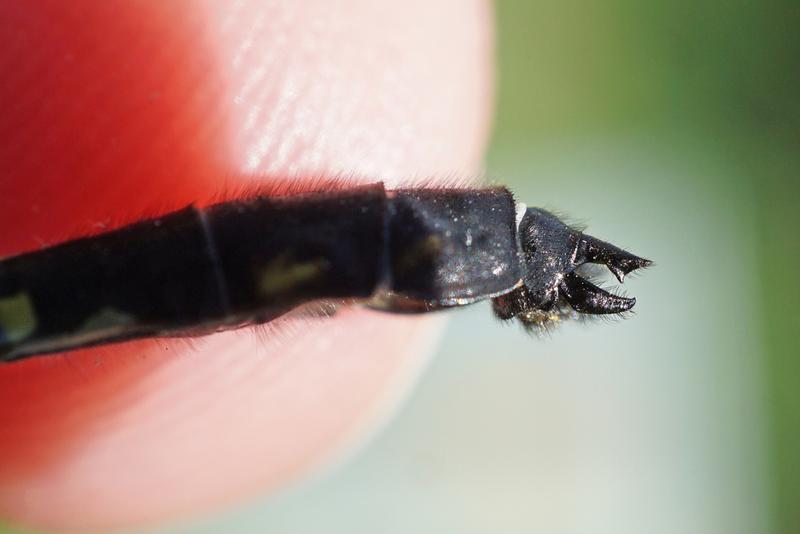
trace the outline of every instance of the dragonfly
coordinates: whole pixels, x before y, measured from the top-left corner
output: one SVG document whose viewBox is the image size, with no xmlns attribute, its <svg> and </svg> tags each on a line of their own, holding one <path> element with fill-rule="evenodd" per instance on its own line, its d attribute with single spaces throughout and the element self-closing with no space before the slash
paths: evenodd
<svg viewBox="0 0 800 534">
<path fill-rule="evenodd" d="M 80 348 L 148 337 L 186 337 L 266 323 L 309 304 L 325 301 L 355 303 L 392 313 L 426 313 L 491 300 L 494 314 L 502 320 L 515 319 L 531 331 L 571 317 L 623 314 L 635 306 L 635 299 L 616 295 L 594 284 L 584 270 L 590 264 L 605 266 L 622 283 L 626 275 L 652 262 L 574 228 L 546 210 L 518 203 L 507 187 L 413 187 L 390 189 L 379 183 L 281 196 L 252 196 L 202 207 L 192 206 L 100 234 L 79 238 L 0 260 L 0 361 L 7 362 Z"/>
</svg>

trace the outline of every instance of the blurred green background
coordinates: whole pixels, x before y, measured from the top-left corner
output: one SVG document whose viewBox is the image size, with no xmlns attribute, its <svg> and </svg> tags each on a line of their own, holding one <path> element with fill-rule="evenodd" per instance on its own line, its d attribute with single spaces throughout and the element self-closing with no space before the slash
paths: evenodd
<svg viewBox="0 0 800 534">
<path fill-rule="evenodd" d="M 499 79 L 496 130 L 487 162 L 487 175 L 510 185 L 529 205 L 549 206 L 589 224 L 592 233 L 655 260 L 658 265 L 625 285 L 639 299 L 636 316 L 624 321 L 565 326 L 548 339 L 532 340 L 517 328 L 491 322 L 487 305 L 454 314 L 437 355 L 408 402 L 371 443 L 342 467 L 273 498 L 201 524 L 181 527 L 178 532 L 372 533 L 515 532 L 584 533 L 800 533 L 800 228 L 800 9 L 796 1 L 544 1 L 500 0 L 497 4 Z"/>
<path fill-rule="evenodd" d="M 589 533 L 800 533 L 800 315 L 800 237 L 800 165 L 800 11 L 796 2 L 708 1 L 639 2 L 634 0 L 578 1 L 497 1 L 499 84 L 496 130 L 487 162 L 487 175 L 508 184 L 529 204 L 553 207 L 590 225 L 591 231 L 655 260 L 657 266 L 625 285 L 639 299 L 636 315 L 627 321 L 563 327 L 549 339 L 532 340 L 517 328 L 490 322 L 488 305 L 455 313 L 436 357 L 409 401 L 374 441 L 342 467 L 272 499 L 181 532 L 373 533 L 512 532 Z"/>
</svg>

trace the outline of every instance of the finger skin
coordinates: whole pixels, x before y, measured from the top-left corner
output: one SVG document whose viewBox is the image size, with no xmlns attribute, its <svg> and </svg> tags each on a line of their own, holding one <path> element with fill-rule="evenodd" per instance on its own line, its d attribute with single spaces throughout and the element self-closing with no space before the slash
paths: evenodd
<svg viewBox="0 0 800 534">
<path fill-rule="evenodd" d="M 487 138 L 491 91 L 490 8 L 482 1 L 451 0 L 300 2 L 185 0 L 181 2 L 55 0 L 0 3 L 0 216 L 0 258 L 230 193 L 251 184 L 329 175 L 392 184 L 404 179 L 476 174 Z M 249 330 L 223 333 L 193 341 L 144 340 L 0 366 L 0 516 L 14 522 L 58 529 L 93 529 L 151 523 L 187 517 L 277 489 L 334 456 L 377 419 L 422 364 L 438 321 L 349 310 L 328 321 L 289 322 L 256 334 Z"/>
</svg>

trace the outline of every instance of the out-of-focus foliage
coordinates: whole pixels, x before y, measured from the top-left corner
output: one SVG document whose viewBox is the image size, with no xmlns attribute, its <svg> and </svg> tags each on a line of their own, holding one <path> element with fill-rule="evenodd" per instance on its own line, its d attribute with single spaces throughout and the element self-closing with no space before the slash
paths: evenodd
<svg viewBox="0 0 800 534">
<path fill-rule="evenodd" d="M 501 83 L 495 149 L 490 160 L 495 167 L 503 168 L 503 145 L 522 139 L 551 146 L 559 140 L 592 137 L 632 137 L 649 145 L 662 145 L 673 158 L 694 158 L 697 154 L 724 162 L 737 171 L 728 176 L 708 176 L 706 186 L 715 191 L 715 201 L 701 206 L 710 220 L 736 195 L 755 207 L 755 250 L 742 250 L 741 256 L 719 258 L 719 273 L 753 253 L 760 299 L 756 302 L 741 301 L 735 310 L 716 310 L 713 302 L 685 303 L 708 308 L 709 313 L 737 313 L 742 321 L 759 320 L 763 353 L 758 354 L 764 367 L 764 407 L 767 417 L 770 513 L 774 532 L 800 533 L 800 298 L 800 47 L 800 3 L 788 1 L 700 1 L 638 2 L 633 0 L 542 2 L 499 0 L 498 9 Z M 689 206 L 674 205 L 676 216 Z M 763 429 L 753 421 L 752 433 Z M 694 182 L 685 187 L 704 187 Z"/>
<path fill-rule="evenodd" d="M 653 135 L 660 129 L 684 128 L 746 138 L 747 143 L 773 136 L 796 136 L 800 118 L 800 99 L 796 98 L 800 80 L 800 40 L 797 29 L 800 18 L 797 3 L 786 1 L 751 2 L 743 0 L 637 2 L 633 0 L 590 1 L 570 0 L 563 2 L 545 1 L 501 0 L 497 4 L 499 27 L 498 36 L 501 80 L 496 141 L 501 144 L 507 136 L 555 136 L 616 128 Z"/>
</svg>

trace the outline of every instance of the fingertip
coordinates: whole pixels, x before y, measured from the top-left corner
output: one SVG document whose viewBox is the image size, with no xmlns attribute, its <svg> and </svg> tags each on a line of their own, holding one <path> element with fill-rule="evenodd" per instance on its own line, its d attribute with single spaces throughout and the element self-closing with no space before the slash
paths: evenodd
<svg viewBox="0 0 800 534">
<path fill-rule="evenodd" d="M 154 210 L 166 211 L 221 193 L 221 188 L 270 178 L 284 180 L 311 175 L 348 175 L 391 182 L 477 170 L 488 133 L 491 84 L 487 3 L 450 0 L 353 4 L 347 11 L 326 2 L 278 4 L 249 0 L 232 4 L 199 0 L 182 3 L 75 3 L 3 4 L 0 12 L 0 60 L 13 66 L 0 86 L 0 98 L 10 103 L 0 122 L 0 163 L 10 178 L 0 181 L 0 255 L 12 254 L 128 222 Z M 260 340 L 248 331 L 225 333 L 187 343 L 149 340 L 30 360 L 0 367 L 0 459 L 0 512 L 5 518 L 50 528 L 93 529 L 149 523 L 189 516 L 262 492 L 274 490 L 332 456 L 377 419 L 390 398 L 396 398 L 424 359 L 436 326 L 420 318 L 399 318 L 362 311 L 303 326 L 296 335 L 272 335 Z M 23 48 L 5 47 L 21 33 L 48 36 Z"/>
</svg>

